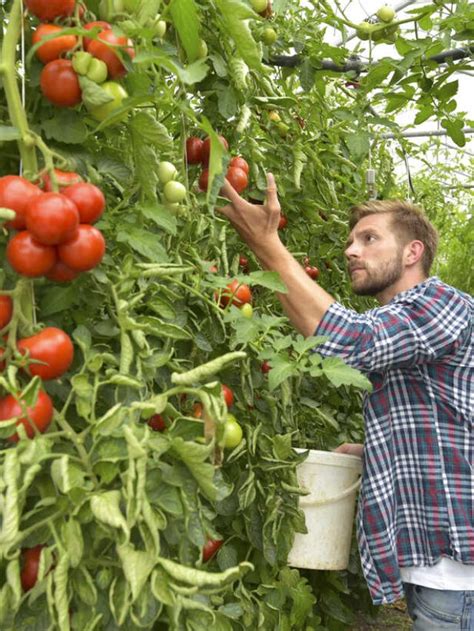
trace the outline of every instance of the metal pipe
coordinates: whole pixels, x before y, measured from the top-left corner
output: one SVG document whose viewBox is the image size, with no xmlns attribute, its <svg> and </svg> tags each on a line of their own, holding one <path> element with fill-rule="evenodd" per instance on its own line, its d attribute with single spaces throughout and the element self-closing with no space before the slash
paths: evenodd
<svg viewBox="0 0 474 631">
<path fill-rule="evenodd" d="M 385 133 L 380 136 L 383 139 L 395 139 L 400 137 L 421 137 L 442 136 L 447 135 L 447 130 L 428 130 L 426 131 L 411 132 L 391 133 Z M 470 134 L 474 133 L 474 129 L 470 128 L 463 128 L 462 132 L 465 134 Z"/>
</svg>

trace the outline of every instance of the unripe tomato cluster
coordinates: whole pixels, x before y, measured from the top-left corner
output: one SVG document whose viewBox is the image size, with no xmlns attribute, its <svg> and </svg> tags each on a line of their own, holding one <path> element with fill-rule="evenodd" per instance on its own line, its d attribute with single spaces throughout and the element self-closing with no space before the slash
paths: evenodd
<svg viewBox="0 0 474 631">
<path fill-rule="evenodd" d="M 366 40 L 371 39 L 373 42 L 394 43 L 396 40 L 400 29 L 398 24 L 392 24 L 396 17 L 395 9 L 387 5 L 383 5 L 377 10 L 376 15 L 378 22 L 373 23 L 365 21 L 359 24 L 356 31 L 357 36 L 362 40 Z M 381 24 L 386 26 L 384 28 L 380 28 Z"/>
<path fill-rule="evenodd" d="M 115 34 L 110 23 L 101 20 L 89 22 L 82 25 L 85 30 L 93 30 L 93 37 L 82 37 L 82 50 L 78 49 L 80 42 L 78 36 L 70 34 L 60 34 L 65 27 L 48 23 L 50 20 L 69 17 L 74 11 L 75 2 L 57 1 L 48 3 L 37 0 L 29 0 L 26 4 L 31 14 L 39 18 L 41 22 L 33 33 L 32 43 L 37 46 L 36 56 L 45 65 L 40 75 L 40 88 L 45 98 L 58 107 L 73 107 L 81 103 L 82 97 L 81 76 L 101 85 L 110 102 L 90 107 L 90 112 L 93 117 L 100 121 L 120 106 L 127 94 L 123 87 L 114 81 L 124 76 L 128 72 L 121 59 L 133 59 L 135 55 L 133 43 L 128 37 Z"/>
<path fill-rule="evenodd" d="M 197 137 L 189 137 L 186 142 L 186 158 L 188 164 L 200 164 L 204 167 L 199 177 L 198 186 L 201 191 L 207 191 L 208 187 L 209 173 L 208 167 L 210 158 L 211 145 L 211 141 L 209 137 L 204 140 Z M 226 174 L 226 178 L 239 194 L 247 188 L 248 184 L 249 165 L 245 159 L 239 156 L 235 156 L 230 160 Z M 227 141 L 223 136 L 219 136 L 219 141 L 227 153 L 229 146 Z"/>
<path fill-rule="evenodd" d="M 0 206 L 15 211 L 16 215 L 15 219 L 7 223 L 6 227 L 18 231 L 8 242 L 6 253 L 8 261 L 13 269 L 19 274 L 32 278 L 43 276 L 58 282 L 70 281 L 81 272 L 90 270 L 100 263 L 105 252 L 105 240 L 100 230 L 91 225 L 99 219 L 105 208 L 105 199 L 101 190 L 94 185 L 83 181 L 78 174 L 64 172 L 57 170 L 55 174 L 59 192 L 53 191 L 50 174 L 43 174 L 42 178 L 43 190 L 21 176 L 9 175 L 0 178 Z"/>
<path fill-rule="evenodd" d="M 171 162 L 163 161 L 158 164 L 158 178 L 163 186 L 163 195 L 167 206 L 172 209 L 177 208 L 180 202 L 185 200 L 187 192 L 186 187 L 175 179 L 178 174 L 176 167 Z"/>
</svg>

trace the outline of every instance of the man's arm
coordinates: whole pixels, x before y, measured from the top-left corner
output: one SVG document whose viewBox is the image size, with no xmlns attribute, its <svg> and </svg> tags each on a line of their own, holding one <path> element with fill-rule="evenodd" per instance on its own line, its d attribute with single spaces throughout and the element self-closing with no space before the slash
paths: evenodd
<svg viewBox="0 0 474 631">
<path fill-rule="evenodd" d="M 306 336 L 313 335 L 319 323 L 330 306 L 335 300 L 316 283 L 307 276 L 303 269 L 280 240 L 278 233 L 278 225 L 280 217 L 280 208 L 273 174 L 267 174 L 267 199 L 263 205 L 251 204 L 242 198 L 226 180 L 221 192 L 232 203 L 219 209 L 229 220 L 256 256 L 264 269 L 278 272 L 289 292 L 277 294 L 288 317 L 297 330 Z"/>
</svg>

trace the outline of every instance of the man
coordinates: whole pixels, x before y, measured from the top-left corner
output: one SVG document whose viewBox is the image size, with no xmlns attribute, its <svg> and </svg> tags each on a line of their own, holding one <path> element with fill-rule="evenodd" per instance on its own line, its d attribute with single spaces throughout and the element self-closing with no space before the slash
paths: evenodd
<svg viewBox="0 0 474 631">
<path fill-rule="evenodd" d="M 473 420 L 474 398 L 473 298 L 428 275 L 437 247 L 437 232 L 418 208 L 408 203 L 396 201 L 369 202 L 351 210 L 350 232 L 345 251 L 353 289 L 357 294 L 375 296 L 382 306 L 361 315 L 337 303 L 325 290 L 311 280 L 278 238 L 280 208 L 274 178 L 269 173 L 266 203 L 261 206 L 245 202 L 226 181 L 222 193 L 231 203 L 221 209 L 266 269 L 278 272 L 289 291 L 278 296 L 293 325 L 304 335 L 325 335 L 329 340 L 316 349 L 323 355 L 336 355 L 368 375 L 374 387 L 364 400 L 365 445 L 342 445 L 337 451 L 364 455 L 363 481 L 359 503 L 358 536 L 362 565 L 373 601 L 377 604 L 391 603 L 405 594 L 416 631 L 444 629 L 474 630 L 474 453 Z"/>
</svg>

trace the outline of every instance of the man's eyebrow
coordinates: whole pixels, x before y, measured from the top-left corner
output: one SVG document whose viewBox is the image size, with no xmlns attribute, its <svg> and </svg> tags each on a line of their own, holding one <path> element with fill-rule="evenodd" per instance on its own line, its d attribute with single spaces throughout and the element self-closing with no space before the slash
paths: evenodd
<svg viewBox="0 0 474 631">
<path fill-rule="evenodd" d="M 369 227 L 364 229 L 363 229 L 359 232 L 358 232 L 356 236 L 358 237 L 362 237 L 366 235 L 367 234 L 376 233 L 377 235 L 377 229 L 373 227 Z M 346 246 L 346 248 L 350 246 L 354 239 L 350 235 L 346 241 L 345 248 Z"/>
</svg>

